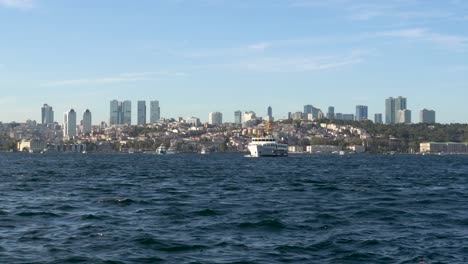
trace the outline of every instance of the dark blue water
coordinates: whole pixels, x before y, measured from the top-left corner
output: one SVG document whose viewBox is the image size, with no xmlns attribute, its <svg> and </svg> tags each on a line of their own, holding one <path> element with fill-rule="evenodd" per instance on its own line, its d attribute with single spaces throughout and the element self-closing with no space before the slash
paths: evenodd
<svg viewBox="0 0 468 264">
<path fill-rule="evenodd" d="M 241 155 L 171 155 L 163 156 L 138 154 L 130 155 L 79 154 L 59 155 L 0 154 L 0 263 L 464 263 L 468 263 L 468 156 L 302 156 L 283 158 L 246 158 Z"/>
</svg>

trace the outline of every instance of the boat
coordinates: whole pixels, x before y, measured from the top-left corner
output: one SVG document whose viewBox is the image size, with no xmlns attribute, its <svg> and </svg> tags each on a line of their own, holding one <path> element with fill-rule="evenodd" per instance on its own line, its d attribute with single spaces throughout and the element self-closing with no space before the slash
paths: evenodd
<svg viewBox="0 0 468 264">
<path fill-rule="evenodd" d="M 203 147 L 200 152 L 200 154 L 205 155 L 209 153 L 207 149 Z"/>
<path fill-rule="evenodd" d="M 167 153 L 165 146 L 162 145 L 160 146 L 156 149 L 156 154 L 163 155 Z"/>
<path fill-rule="evenodd" d="M 288 156 L 288 144 L 277 143 L 275 138 L 270 135 L 264 137 L 252 138 L 252 141 L 249 143 L 248 148 L 252 157 L 271 156 L 271 157 L 278 156 Z"/>
</svg>

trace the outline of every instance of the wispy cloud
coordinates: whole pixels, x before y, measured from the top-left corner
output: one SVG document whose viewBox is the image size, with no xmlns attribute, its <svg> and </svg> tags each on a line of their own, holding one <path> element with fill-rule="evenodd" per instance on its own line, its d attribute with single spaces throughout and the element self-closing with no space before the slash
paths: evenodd
<svg viewBox="0 0 468 264">
<path fill-rule="evenodd" d="M 47 82 L 42 85 L 44 87 L 50 87 L 73 86 L 79 85 L 102 84 L 111 84 L 120 83 L 133 82 L 153 80 L 157 78 L 166 77 L 182 77 L 188 75 L 182 72 L 156 71 L 158 72 L 142 72 L 124 73 L 112 76 L 101 77 L 63 80 Z"/>
<path fill-rule="evenodd" d="M 411 29 L 404 29 L 398 30 L 388 31 L 377 33 L 377 36 L 386 37 L 396 37 L 405 39 L 409 39 L 427 42 L 434 43 L 440 46 L 440 47 L 454 51 L 465 51 L 468 47 L 468 37 L 460 35 L 454 35 L 437 33 L 425 28 L 415 28 Z"/>
<path fill-rule="evenodd" d="M 14 8 L 23 10 L 30 9 L 34 7 L 34 0 L 0 0 L 0 7 L 3 6 L 3 7 Z"/>
<path fill-rule="evenodd" d="M 329 70 L 343 67 L 358 64 L 364 61 L 362 53 L 357 52 L 347 56 L 311 57 L 270 57 L 250 59 L 243 60 L 223 65 L 226 67 L 235 70 L 242 70 L 256 72 L 283 73 L 306 72 Z"/>
</svg>

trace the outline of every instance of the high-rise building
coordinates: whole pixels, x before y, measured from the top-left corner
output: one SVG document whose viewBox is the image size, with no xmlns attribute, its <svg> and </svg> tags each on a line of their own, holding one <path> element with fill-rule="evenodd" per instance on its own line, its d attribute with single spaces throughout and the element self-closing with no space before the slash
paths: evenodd
<svg viewBox="0 0 468 264">
<path fill-rule="evenodd" d="M 194 126 L 200 126 L 201 124 L 200 119 L 196 117 L 189 117 L 188 119 L 187 117 L 186 123 Z"/>
<path fill-rule="evenodd" d="M 83 115 L 83 134 L 91 134 L 92 130 L 92 117 L 91 113 L 89 109 L 86 109 L 86 110 Z"/>
<path fill-rule="evenodd" d="M 65 139 L 71 139 L 77 135 L 77 130 L 76 113 L 74 109 L 72 109 L 68 112 L 65 112 L 64 114 L 63 127 L 63 134 Z"/>
<path fill-rule="evenodd" d="M 147 110 L 146 109 L 146 101 L 138 101 L 137 104 L 137 124 L 140 125 L 145 125 L 146 123 L 147 118 L 146 117 Z"/>
<path fill-rule="evenodd" d="M 343 114 L 342 117 L 343 120 L 349 121 L 353 121 L 355 116 L 353 115 L 355 114 Z"/>
<path fill-rule="evenodd" d="M 361 121 L 368 120 L 368 106 L 361 105 L 357 105 L 356 108 L 355 120 L 357 121 Z"/>
<path fill-rule="evenodd" d="M 160 119 L 160 110 L 159 101 L 155 100 L 150 102 L 150 123 L 155 123 L 159 121 Z"/>
<path fill-rule="evenodd" d="M 377 124 L 383 124 L 383 118 L 381 113 L 378 113 L 374 115 L 374 123 Z"/>
<path fill-rule="evenodd" d="M 235 111 L 234 114 L 234 123 L 239 125 L 242 124 L 242 112 L 240 111 Z"/>
<path fill-rule="evenodd" d="M 132 108 L 131 101 L 127 100 L 122 103 L 122 124 L 132 125 Z"/>
<path fill-rule="evenodd" d="M 343 120 L 343 114 L 341 113 L 336 113 L 335 115 L 335 119 L 339 120 Z"/>
<path fill-rule="evenodd" d="M 52 107 L 47 104 L 44 104 L 41 110 L 42 114 L 42 124 L 50 124 L 54 123 L 54 112 Z"/>
<path fill-rule="evenodd" d="M 411 124 L 411 110 L 405 109 L 403 110 L 399 110 L 398 112 L 397 119 L 397 123 Z"/>
<path fill-rule="evenodd" d="M 270 105 L 267 109 L 267 115 L 268 117 L 272 117 L 273 115 L 272 111 L 272 107 Z"/>
<path fill-rule="evenodd" d="M 114 100 L 110 102 L 110 125 L 120 125 L 124 124 L 131 125 L 131 101 L 126 101 L 122 102 L 115 100 Z"/>
<path fill-rule="evenodd" d="M 312 114 L 314 120 L 319 118 L 319 112 L 322 111 L 318 108 L 313 107 L 315 106 L 309 105 L 305 105 L 304 108 L 303 117 L 306 118 L 308 117 L 308 114 Z"/>
<path fill-rule="evenodd" d="M 295 112 L 293 116 L 293 119 L 296 120 L 302 120 L 304 115 L 308 116 L 307 115 L 310 114 L 312 113 L 310 113 L 306 114 L 299 111 L 297 112 Z"/>
<path fill-rule="evenodd" d="M 116 100 L 112 100 L 110 103 L 110 117 L 109 124 L 112 125 L 116 125 L 121 124 L 121 115 L 122 109 L 121 102 L 120 102 Z"/>
<path fill-rule="evenodd" d="M 218 112 L 211 112 L 209 115 L 209 124 L 212 125 L 222 125 L 222 113 Z"/>
<path fill-rule="evenodd" d="M 404 110 L 407 109 L 407 98 L 400 96 L 397 98 L 390 97 L 386 99 L 386 123 L 389 124 L 393 124 L 397 123 L 398 119 L 398 115 L 400 110 Z"/>
<path fill-rule="evenodd" d="M 327 118 L 330 119 L 334 119 L 335 117 L 335 108 L 333 106 L 329 106 L 328 109 Z"/>
<path fill-rule="evenodd" d="M 420 123 L 432 124 L 436 123 L 436 112 L 433 110 L 424 109 L 420 111 Z"/>
</svg>

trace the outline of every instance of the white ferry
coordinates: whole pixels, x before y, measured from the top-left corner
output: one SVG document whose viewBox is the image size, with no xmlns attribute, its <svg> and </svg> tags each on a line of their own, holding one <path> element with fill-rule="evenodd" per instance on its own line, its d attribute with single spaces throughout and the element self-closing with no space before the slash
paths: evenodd
<svg viewBox="0 0 468 264">
<path fill-rule="evenodd" d="M 252 137 L 252 141 L 249 143 L 248 148 L 252 157 L 271 156 L 288 156 L 288 145 L 286 144 L 277 143 L 274 137 L 270 136 L 265 136 L 267 137 L 253 138 Z"/>
<path fill-rule="evenodd" d="M 166 150 L 165 146 L 162 145 L 158 147 L 156 151 L 156 154 L 162 155 L 167 154 L 167 150 Z"/>
</svg>

